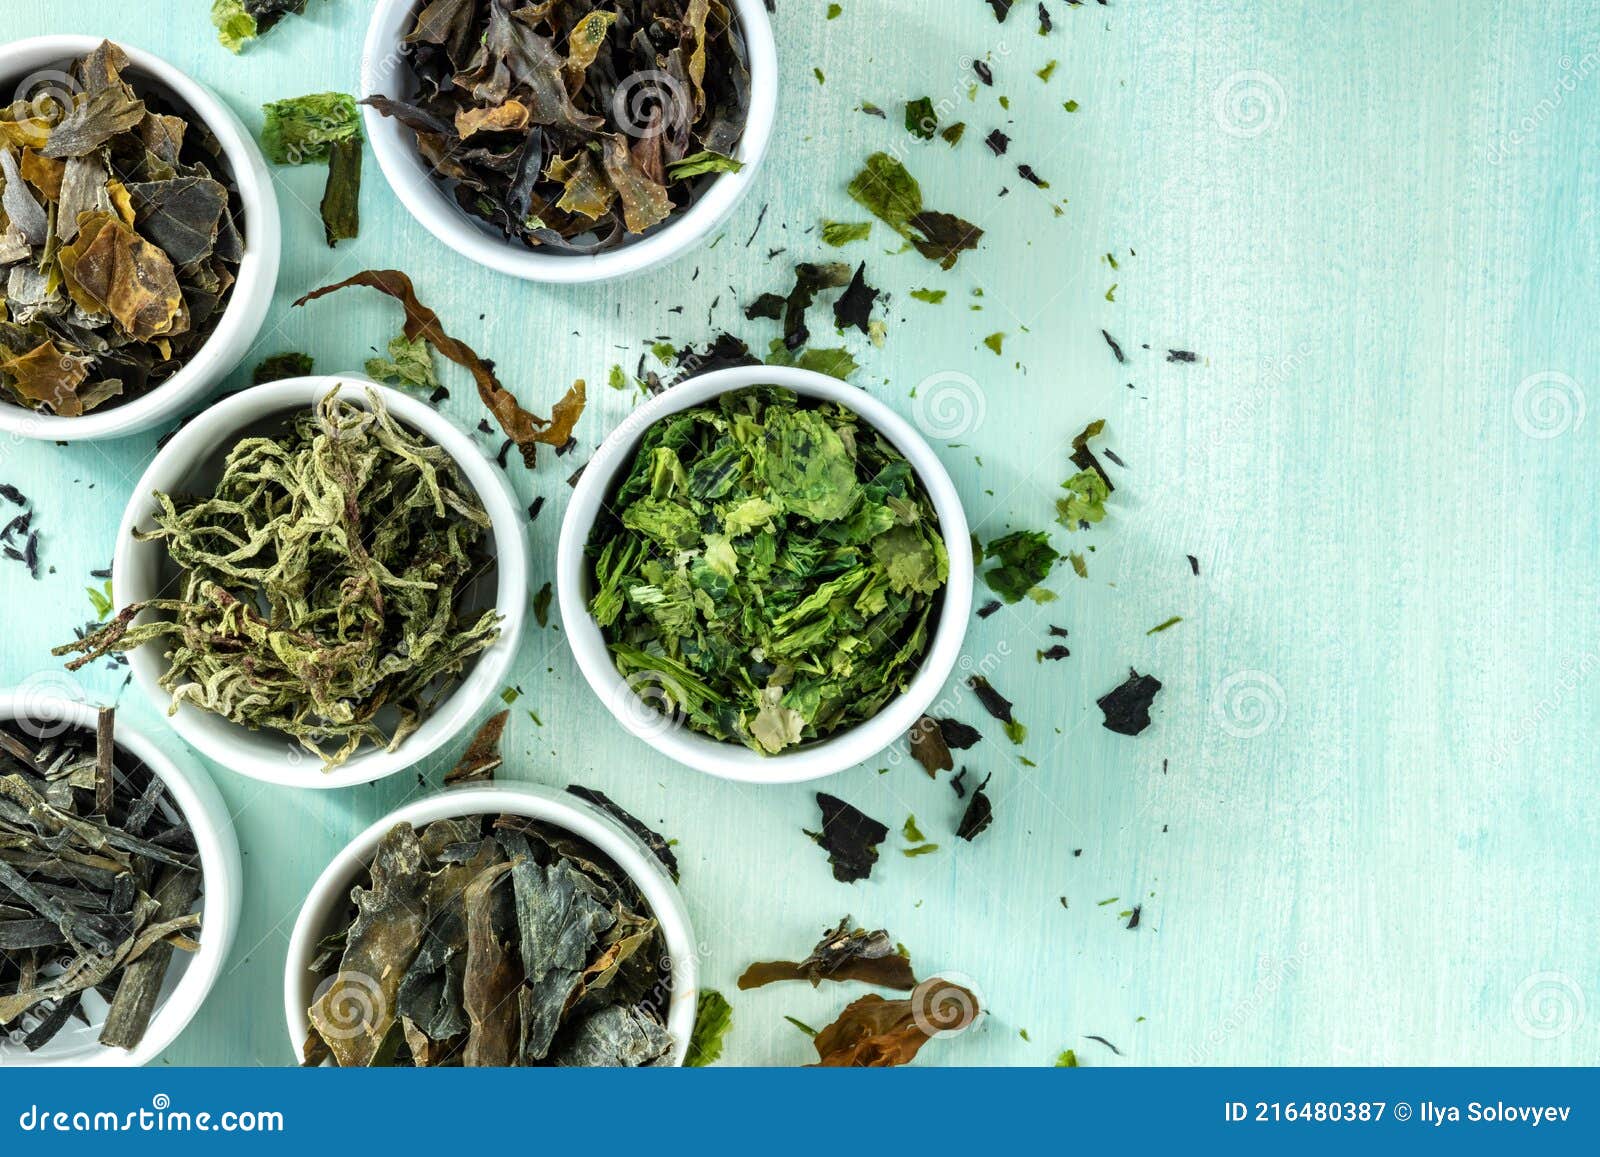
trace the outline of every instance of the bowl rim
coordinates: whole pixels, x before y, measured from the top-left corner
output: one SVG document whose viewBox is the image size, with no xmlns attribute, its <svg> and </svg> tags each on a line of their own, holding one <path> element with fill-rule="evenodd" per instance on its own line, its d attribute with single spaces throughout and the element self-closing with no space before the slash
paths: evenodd
<svg viewBox="0 0 1600 1157">
<path fill-rule="evenodd" d="M 269 170 L 257 144 L 231 109 L 205 86 L 162 57 L 117 39 L 110 41 L 126 53 L 135 69 L 149 74 L 178 95 L 216 137 L 229 164 L 243 208 L 245 252 L 218 325 L 184 365 L 168 379 L 130 401 L 73 418 L 28 410 L 0 396 L 0 431 L 31 439 L 73 441 L 125 437 L 165 421 L 201 399 L 236 367 L 264 323 L 276 286 L 281 258 L 281 220 Z M 81 57 L 109 38 L 89 35 L 58 34 L 26 38 L 0 46 L 0 81 L 42 64 Z"/>
<path fill-rule="evenodd" d="M 769 149 L 775 121 L 779 86 L 776 44 L 764 0 L 728 0 L 745 32 L 751 79 L 751 102 L 735 157 L 745 164 L 738 173 L 720 173 L 689 209 L 645 237 L 599 254 L 547 254 L 494 237 L 474 223 L 447 196 L 423 166 L 411 140 L 411 131 L 368 105 L 362 105 L 364 129 L 385 177 L 400 202 L 435 238 L 477 264 L 525 280 L 555 284 L 575 284 L 609 280 L 669 264 L 702 242 L 727 218 L 751 186 Z M 367 30 L 360 69 L 361 99 L 374 94 L 392 95 L 391 85 L 405 54 L 397 46 L 405 18 L 416 8 L 419 0 L 378 0 Z"/>
<path fill-rule="evenodd" d="M 218 764 L 253 779 L 291 788 L 334 789 L 366 783 L 406 770 L 454 740 L 499 690 L 511 670 L 525 625 L 530 564 L 528 537 L 520 510 L 503 475 L 447 417 L 421 401 L 358 374 L 329 374 L 287 379 L 251 387 L 215 402 L 180 430 L 157 453 L 132 490 L 120 522 L 112 567 L 112 588 L 119 610 L 149 595 L 142 585 L 129 579 L 134 570 L 134 552 L 150 547 L 133 539 L 133 528 L 148 516 L 152 491 L 171 489 L 222 442 L 235 441 L 243 430 L 269 415 L 313 406 L 333 387 L 373 389 L 391 413 L 448 452 L 489 513 L 491 546 L 498 569 L 495 605 L 503 620 L 499 639 L 478 656 L 477 664 L 398 749 L 391 751 L 363 746 L 340 768 L 327 773 L 290 760 L 288 742 L 281 758 L 269 759 L 220 739 L 196 717 L 216 718 L 186 702 L 169 715 L 170 695 L 157 685 L 166 664 L 146 646 L 127 654 L 135 684 L 183 740 Z M 224 721 L 228 733 L 243 732 L 242 726 Z M 359 405 L 365 397 L 350 390 Z"/>
<path fill-rule="evenodd" d="M 291 931 L 284 967 L 284 1004 L 287 1032 L 298 1064 L 309 1026 L 306 1013 L 315 982 L 309 967 L 335 900 L 353 887 L 385 832 L 403 821 L 418 827 L 439 819 L 488 814 L 514 814 L 548 822 L 588 841 L 609 857 L 638 886 L 662 930 L 671 962 L 672 988 L 666 1025 L 674 1037 L 673 1064 L 682 1067 L 690 1044 L 698 999 L 699 945 L 678 886 L 643 842 L 609 815 L 579 797 L 547 785 L 523 782 L 449 786 L 400 806 L 362 830 L 334 856 L 309 889 Z"/>
<path fill-rule="evenodd" d="M 147 1064 L 168 1048 L 192 1021 L 219 979 L 235 938 L 242 905 L 242 865 L 237 837 L 225 802 L 205 772 L 185 756 L 170 756 L 120 710 L 116 719 L 115 742 L 160 777 L 193 832 L 200 856 L 202 876 L 200 945 L 187 964 L 174 989 L 155 1010 L 142 1041 L 132 1050 L 104 1046 L 79 1056 L 33 1058 L 18 1056 L 15 1062 L 25 1067 L 129 1067 Z M 25 712 L 41 709 L 64 721 L 69 729 L 96 730 L 98 707 L 86 699 L 69 698 L 56 692 L 30 690 L 25 686 L 0 690 L 0 721 L 13 722 L 26 717 Z"/>
<path fill-rule="evenodd" d="M 968 524 L 958 492 L 930 445 L 905 419 L 863 389 L 827 375 L 797 368 L 760 365 L 715 371 L 674 386 L 637 407 L 606 438 L 584 470 L 563 517 L 558 544 L 556 585 L 564 636 L 589 686 L 625 729 L 674 761 L 721 778 L 747 783 L 784 784 L 813 780 L 842 771 L 874 756 L 905 735 L 936 698 L 956 666 L 964 642 L 973 598 L 973 565 Z M 895 445 L 912 466 L 934 506 L 949 560 L 949 575 L 932 640 L 910 685 L 873 718 L 823 739 L 777 755 L 763 756 L 739 744 L 718 740 L 682 726 L 667 726 L 629 707 L 638 698 L 610 659 L 603 635 L 587 608 L 588 571 L 584 550 L 601 507 L 646 429 L 666 416 L 730 392 L 764 384 L 844 405 Z"/>
</svg>

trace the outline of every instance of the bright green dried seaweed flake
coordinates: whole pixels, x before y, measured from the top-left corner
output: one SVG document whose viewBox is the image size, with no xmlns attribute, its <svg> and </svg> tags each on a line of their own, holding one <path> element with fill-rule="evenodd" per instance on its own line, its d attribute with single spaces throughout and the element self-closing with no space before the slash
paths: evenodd
<svg viewBox="0 0 1600 1157">
<path fill-rule="evenodd" d="M 399 426 L 370 390 L 363 408 L 334 390 L 283 434 L 244 437 L 232 447 L 211 495 L 156 495 L 154 527 L 135 536 L 160 543 L 179 572 L 175 595 L 125 607 L 110 623 L 53 653 L 81 652 L 70 668 L 150 643 L 164 648 L 168 666 L 159 684 L 172 695 L 172 710 L 185 703 L 251 729 L 282 731 L 332 770 L 367 743 L 394 751 L 450 691 L 472 658 L 493 644 L 501 629 L 496 611 L 468 612 L 468 586 L 485 565 L 481 553 L 491 522 L 446 451 Z"/>
<path fill-rule="evenodd" d="M 333 143 L 361 139 L 359 112 L 354 97 L 342 92 L 322 92 L 263 104 L 265 120 L 261 135 L 262 149 L 273 163 L 295 165 L 328 160 Z"/>
<path fill-rule="evenodd" d="M 438 388 L 440 384 L 433 362 L 431 350 L 426 340 L 421 337 L 412 342 L 403 333 L 390 340 L 387 348 L 388 358 L 368 358 L 363 366 L 367 375 L 380 382 L 431 390 Z"/>
<path fill-rule="evenodd" d="M 852 242 L 865 240 L 870 236 L 871 222 L 838 222 L 829 220 L 823 223 L 821 230 L 822 239 L 827 244 L 834 247 L 841 247 Z"/>
<path fill-rule="evenodd" d="M 1015 603 L 1039 589 L 1060 556 L 1050 544 L 1048 533 L 1041 531 L 1017 531 L 990 542 L 985 551 L 985 557 L 999 564 L 984 573 L 986 584 L 1007 603 Z"/>
<path fill-rule="evenodd" d="M 922 255 L 947 270 L 954 266 L 962 252 L 975 248 L 983 235 L 983 230 L 955 215 L 925 209 L 920 185 L 897 159 L 883 152 L 870 155 L 863 168 L 851 181 L 847 190 L 850 197 L 907 240 Z"/>
<path fill-rule="evenodd" d="M 732 1007 L 721 993 L 713 989 L 702 989 L 698 997 L 695 1021 L 685 1061 L 688 1067 L 703 1067 L 715 1063 L 721 1056 L 726 1035 L 731 1029 Z"/>
<path fill-rule="evenodd" d="M 849 409 L 810 402 L 775 387 L 757 387 L 679 412 L 651 426 L 588 544 L 594 593 L 590 605 L 620 672 L 644 701 L 697 731 L 771 755 L 870 718 L 910 682 L 931 639 L 937 595 L 948 579 L 948 558 L 931 503 L 902 454 Z"/>
</svg>

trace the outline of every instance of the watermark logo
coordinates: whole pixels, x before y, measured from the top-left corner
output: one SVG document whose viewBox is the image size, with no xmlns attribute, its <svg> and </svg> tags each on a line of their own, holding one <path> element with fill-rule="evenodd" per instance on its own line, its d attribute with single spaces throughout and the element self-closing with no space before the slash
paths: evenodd
<svg viewBox="0 0 1600 1157">
<path fill-rule="evenodd" d="M 912 991 L 909 997 L 914 1024 L 931 1039 L 955 1036 L 965 1032 L 975 1024 L 985 1005 L 985 1001 L 977 984 L 972 977 L 960 972 L 947 972 L 924 979 Z"/>
<path fill-rule="evenodd" d="M 682 81 L 661 69 L 650 69 L 633 73 L 618 86 L 612 100 L 612 115 L 619 127 L 630 136 L 639 139 L 650 139 L 669 132 L 679 133 L 688 125 L 691 103 L 688 91 Z"/>
<path fill-rule="evenodd" d="M 1281 83 L 1272 74 L 1258 70 L 1245 70 L 1232 74 L 1219 84 L 1212 94 L 1213 114 L 1217 124 L 1226 134 L 1243 139 L 1257 138 L 1270 132 L 1282 121 L 1287 104 L 1287 96 Z"/>
<path fill-rule="evenodd" d="M 1528 437 L 1540 440 L 1549 440 L 1580 429 L 1586 416 L 1586 394 L 1580 384 L 1569 375 L 1556 371 L 1544 371 L 1527 376 L 1519 384 L 1512 398 L 1512 414 L 1517 427 Z"/>
<path fill-rule="evenodd" d="M 1583 989 L 1574 978 L 1562 972 L 1542 971 L 1527 976 L 1518 987 L 1512 1001 L 1512 1018 L 1519 1030 L 1534 1040 L 1552 1040 L 1573 1031 L 1582 1025 L 1586 1017 L 1586 997 Z"/>
<path fill-rule="evenodd" d="M 972 433 L 982 426 L 987 408 L 985 393 L 971 376 L 955 371 L 942 371 L 924 379 L 916 386 L 914 404 L 914 421 L 923 434 L 936 439 L 948 439 Z"/>
<path fill-rule="evenodd" d="M 1213 694 L 1211 706 L 1212 714 L 1226 733 L 1236 738 L 1247 739 L 1259 737 L 1277 725 L 1286 712 L 1286 697 L 1281 684 L 1266 671 L 1251 669 L 1232 673 L 1220 683 Z"/>
</svg>

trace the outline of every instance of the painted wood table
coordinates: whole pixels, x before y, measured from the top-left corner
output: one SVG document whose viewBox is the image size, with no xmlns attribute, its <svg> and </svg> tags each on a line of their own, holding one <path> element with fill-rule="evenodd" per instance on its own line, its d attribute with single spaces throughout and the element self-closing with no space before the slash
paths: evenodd
<svg viewBox="0 0 1600 1157">
<path fill-rule="evenodd" d="M 1600 16 L 1592 4 L 1427 2 L 1345 10 L 1311 2 L 1071 5 L 1016 5 L 1003 25 L 982 0 L 778 0 L 782 95 L 778 138 L 753 192 L 716 240 L 673 266 L 625 283 L 573 289 L 524 284 L 473 266 L 438 244 L 399 206 L 369 155 L 359 240 L 328 250 L 316 215 L 321 169 L 274 170 L 286 227 L 282 275 L 268 323 L 229 389 L 264 355 L 304 349 L 328 372 L 356 367 L 399 328 L 392 304 L 359 292 L 291 310 L 297 295 L 365 267 L 405 267 L 452 330 L 488 353 L 523 400 L 542 410 L 577 376 L 592 383 L 576 456 L 510 471 L 519 498 L 549 500 L 533 529 L 537 585 L 550 576 L 569 472 L 638 400 L 604 383 L 660 338 L 698 343 L 725 329 L 766 344 L 771 326 L 741 316 L 758 292 L 786 290 L 795 260 L 858 259 L 889 296 L 882 348 L 855 341 L 856 383 L 932 431 L 982 541 L 1016 528 L 1052 528 L 1057 549 L 1082 553 L 1086 578 L 1061 563 L 1047 604 L 1024 601 L 971 624 L 966 653 L 1015 704 L 1029 736 L 1014 747 L 954 680 L 948 710 L 989 732 L 966 760 L 994 797 L 995 824 L 969 845 L 953 836 L 961 801 L 894 749 L 825 783 L 894 830 L 869 881 L 840 885 L 803 830 L 818 823 L 812 787 L 738 787 L 665 762 L 618 727 L 578 675 L 556 623 L 525 641 L 506 747 L 511 778 L 595 785 L 674 838 L 709 983 L 733 998 L 730 1062 L 793 1064 L 813 1054 L 787 1016 L 820 1026 L 857 993 L 839 986 L 733 990 L 746 963 L 800 953 L 845 912 L 905 943 L 920 970 L 964 974 L 991 1011 L 977 1029 L 924 1050 L 926 1063 L 1045 1065 L 1071 1047 L 1084 1064 L 1592 1062 L 1600 1035 L 1600 693 L 1599 422 L 1584 410 L 1599 381 Z M 333 793 L 269 788 L 213 766 L 244 846 L 247 894 L 237 950 L 210 1001 L 165 1058 L 170 1063 L 290 1064 L 279 985 L 287 936 L 310 881 L 354 832 L 437 782 L 462 743 L 436 761 L 378 784 Z M 92 616 L 89 572 L 108 563 L 122 506 L 155 445 L 153 435 L 112 443 L 0 445 L 0 475 L 35 497 L 45 574 L 0 565 L 0 684 L 61 678 L 47 651 Z M 254 130 L 263 100 L 354 88 L 368 4 L 320 0 L 235 58 L 214 42 L 205 4 L 57 2 L 0 8 L 0 37 L 96 32 L 160 53 L 215 88 Z M 865 220 L 844 187 L 869 152 L 892 148 L 922 182 L 928 204 L 981 224 L 984 243 L 947 273 L 874 231 L 868 242 L 827 249 L 820 222 Z M 1051 524 L 1074 433 L 1103 416 L 1117 486 L 1106 522 L 1078 534 Z M 1152 727 L 1134 739 L 1108 732 L 1094 703 L 1132 667 L 1162 680 Z M 924 96 L 966 134 L 956 146 L 907 134 L 903 103 Z M 160 712 L 100 666 L 75 682 L 159 728 Z M 482 415 L 454 367 L 446 412 L 467 431 Z M 910 814 L 940 851 L 908 859 L 899 829 Z M 1067 628 L 1070 659 L 1037 661 L 1051 623 Z"/>
</svg>

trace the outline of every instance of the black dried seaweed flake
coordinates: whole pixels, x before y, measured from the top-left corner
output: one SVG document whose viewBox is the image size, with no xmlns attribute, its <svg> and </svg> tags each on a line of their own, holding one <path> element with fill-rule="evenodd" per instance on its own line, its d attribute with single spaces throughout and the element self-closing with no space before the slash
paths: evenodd
<svg viewBox="0 0 1600 1157">
<path fill-rule="evenodd" d="M 889 828 L 848 803 L 833 796 L 820 792 L 815 795 L 822 817 L 822 830 L 813 836 L 828 853 L 835 879 L 846 884 L 867 878 L 879 857 L 878 848 L 889 834 Z"/>
</svg>

